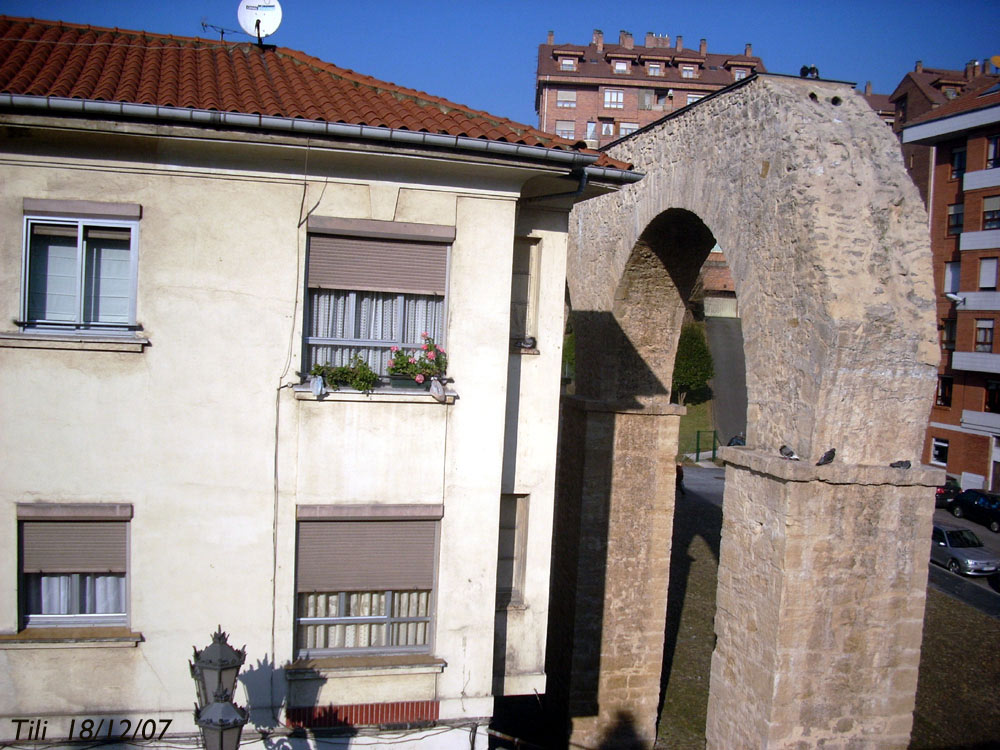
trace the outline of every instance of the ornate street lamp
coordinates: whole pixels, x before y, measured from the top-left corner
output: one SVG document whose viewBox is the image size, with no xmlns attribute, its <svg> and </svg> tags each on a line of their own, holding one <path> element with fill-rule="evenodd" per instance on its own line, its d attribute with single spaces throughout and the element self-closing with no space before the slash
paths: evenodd
<svg viewBox="0 0 1000 750">
<path fill-rule="evenodd" d="M 246 655 L 245 647 L 238 651 L 228 644 L 228 635 L 221 631 L 221 625 L 212 637 L 212 644 L 203 650 L 194 649 L 194 662 L 189 662 L 191 674 L 196 683 L 198 699 L 194 714 L 195 722 L 201 730 L 206 750 L 238 750 L 242 729 L 249 719 L 248 711 L 235 705 L 232 701 L 237 677 Z"/>
</svg>

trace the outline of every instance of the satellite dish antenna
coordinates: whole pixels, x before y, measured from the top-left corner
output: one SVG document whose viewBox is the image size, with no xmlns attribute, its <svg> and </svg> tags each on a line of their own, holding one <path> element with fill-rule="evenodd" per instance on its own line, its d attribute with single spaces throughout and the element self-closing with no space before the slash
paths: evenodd
<svg viewBox="0 0 1000 750">
<path fill-rule="evenodd" d="M 994 67 L 995 67 L 1000 70 L 1000 55 L 995 55 L 990 58 L 990 59 Z"/>
<path fill-rule="evenodd" d="M 257 37 L 258 43 L 262 44 L 262 39 L 274 33 L 278 28 L 282 19 L 282 10 L 278 0 L 241 0 L 238 8 L 237 15 L 240 26 L 247 34 Z"/>
</svg>

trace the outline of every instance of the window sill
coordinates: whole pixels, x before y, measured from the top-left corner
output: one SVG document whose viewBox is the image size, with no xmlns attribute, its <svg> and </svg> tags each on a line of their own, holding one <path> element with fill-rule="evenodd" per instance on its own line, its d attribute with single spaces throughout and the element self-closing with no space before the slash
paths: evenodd
<svg viewBox="0 0 1000 750">
<path fill-rule="evenodd" d="M 457 394 L 450 390 L 446 391 L 445 400 L 440 402 L 428 392 L 423 391 L 382 389 L 367 393 L 350 390 L 328 391 L 325 395 L 318 397 L 311 392 L 309 384 L 293 385 L 294 396 L 296 400 L 305 401 L 391 403 L 454 404 Z"/>
<path fill-rule="evenodd" d="M 448 664 L 443 660 L 426 654 L 384 654 L 379 655 L 339 656 L 298 659 L 287 666 L 285 672 L 288 680 L 305 680 L 331 676 L 341 677 L 441 673 Z"/>
<path fill-rule="evenodd" d="M 100 351 L 142 353 L 145 347 L 151 345 L 148 338 L 131 335 L 102 335 L 94 333 L 66 334 L 31 331 L 0 333 L 0 348 L 60 349 L 86 351 Z"/>
<path fill-rule="evenodd" d="M 30 628 L 22 630 L 15 634 L 0 635 L 0 650 L 64 648 L 130 648 L 135 647 L 144 640 L 143 636 L 124 627 L 61 627 L 57 628 Z"/>
</svg>

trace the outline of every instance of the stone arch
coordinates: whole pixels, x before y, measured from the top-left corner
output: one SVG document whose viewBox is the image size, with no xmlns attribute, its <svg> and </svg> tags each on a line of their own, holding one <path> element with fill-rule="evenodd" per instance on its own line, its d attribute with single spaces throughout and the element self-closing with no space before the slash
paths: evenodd
<svg viewBox="0 0 1000 750">
<path fill-rule="evenodd" d="M 577 398 L 566 401 L 560 476 L 561 518 L 578 520 L 577 580 L 599 581 L 603 617 L 576 617 L 566 704 L 577 741 L 597 742 L 611 717 L 630 710 L 641 737 L 651 743 L 656 690 L 627 657 L 659 665 L 654 619 L 662 632 L 669 556 L 677 409 L 669 405 L 670 380 L 684 304 L 714 237 L 723 248 L 734 277 L 744 327 L 748 401 L 747 449 L 727 451 L 726 503 L 708 735 L 709 747 L 779 747 L 794 738 L 806 747 L 834 739 L 906 747 L 910 725 L 924 596 L 932 505 L 927 487 L 939 482 L 938 471 L 918 467 L 937 366 L 931 266 L 924 208 L 902 165 L 894 135 L 847 84 L 766 75 L 753 77 L 637 132 L 608 150 L 647 176 L 617 193 L 577 205 L 572 214 L 568 280 L 577 342 Z M 887 581 L 855 583 L 856 554 L 830 549 L 837 536 L 897 570 Z M 806 460 L 796 465 L 776 457 L 781 444 L 790 444 Z M 837 448 L 837 463 L 820 468 L 812 464 L 826 448 Z M 909 472 L 887 466 L 900 458 L 913 462 Z M 625 590 L 643 580 L 641 597 Z M 647 600 L 640 616 L 628 610 Z M 584 477 L 574 484 L 568 466 Z M 744 602 L 736 584 L 749 589 Z M 590 647 L 599 657 L 580 656 Z"/>
</svg>

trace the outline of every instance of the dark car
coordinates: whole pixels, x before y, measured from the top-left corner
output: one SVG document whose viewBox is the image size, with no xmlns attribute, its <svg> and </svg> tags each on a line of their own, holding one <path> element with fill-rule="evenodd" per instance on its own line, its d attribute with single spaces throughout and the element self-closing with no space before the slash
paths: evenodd
<svg viewBox="0 0 1000 750">
<path fill-rule="evenodd" d="M 994 533 L 1000 532 L 1000 496 L 980 490 L 969 489 L 961 492 L 956 496 L 951 506 L 951 512 L 957 518 L 967 517 L 971 520 L 986 526 Z"/>
<path fill-rule="evenodd" d="M 959 484 L 949 481 L 942 485 L 936 488 L 935 495 L 935 508 L 950 508 L 955 496 L 962 490 Z"/>
<path fill-rule="evenodd" d="M 953 573 L 972 575 L 994 575 L 1000 568 L 1000 558 L 986 550 L 982 542 L 971 530 L 944 524 L 935 524 L 932 533 L 931 560 L 945 566 Z"/>
</svg>

